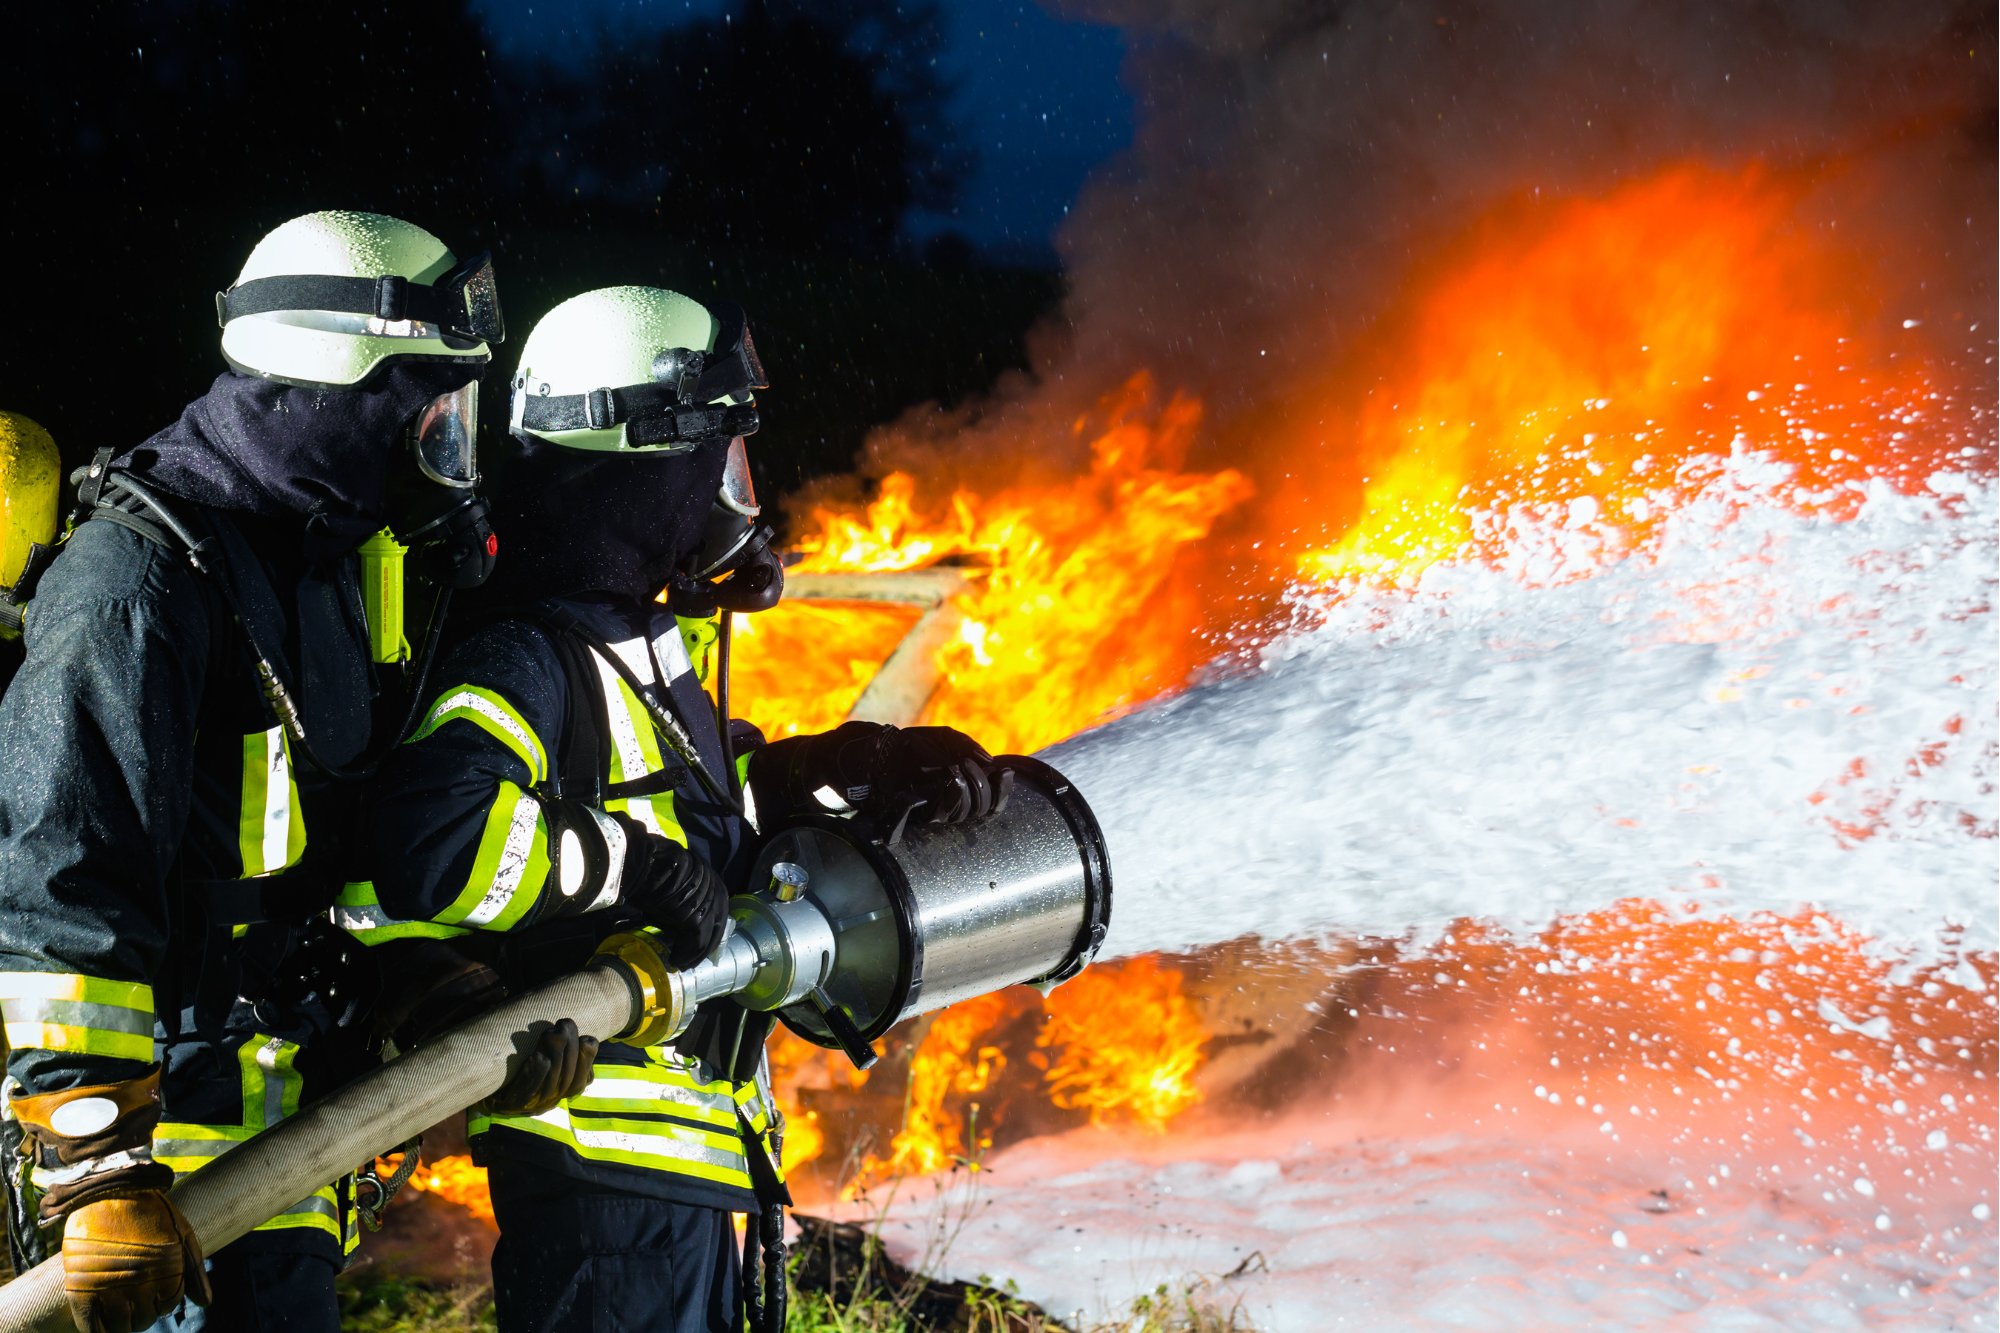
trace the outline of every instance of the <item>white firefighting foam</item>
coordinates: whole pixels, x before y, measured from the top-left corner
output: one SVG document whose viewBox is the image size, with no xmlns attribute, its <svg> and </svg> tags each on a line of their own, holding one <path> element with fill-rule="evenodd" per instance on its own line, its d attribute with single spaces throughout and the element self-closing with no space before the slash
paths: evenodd
<svg viewBox="0 0 2000 1333">
<path fill-rule="evenodd" d="M 1090 799 L 1110 842 L 1118 899 L 1106 955 L 1184 949 L 1238 936 L 1291 937 L 1323 931 L 1401 936 L 1469 916 L 1528 927 L 1629 896 L 1693 901 L 1723 913 L 1813 905 L 1892 947 L 1935 945 L 1941 927 L 1963 927 L 1965 948 L 1994 950 L 1994 486 L 1945 473 L 1911 497 L 1878 480 L 1853 483 L 1866 499 L 1851 522 L 1809 518 L 1755 501 L 1785 485 L 1786 468 L 1745 457 L 1675 513 L 1655 559 L 1626 558 L 1592 577 L 1538 588 L 1565 573 L 1561 522 L 1516 543 L 1517 569 L 1434 565 L 1415 596 L 1300 600 L 1300 618 L 1317 621 L 1264 647 L 1257 669 L 1196 687 L 1053 749 L 1048 756 Z"/>
<path fill-rule="evenodd" d="M 1786 485 L 1782 468 L 1745 456 L 1678 513 L 1656 552 L 1563 584 L 1561 522 L 1518 546 L 1534 570 L 1437 566 L 1411 596 L 1299 597 L 1300 626 L 1261 649 L 1254 662 L 1057 748 L 1050 756 L 1090 799 L 1109 836 L 1118 894 L 1108 954 L 1185 949 L 1243 936 L 1383 935 L 1420 947 L 1468 916 L 1522 931 L 1635 896 L 1734 919 L 1811 908 L 1870 936 L 1877 951 L 1945 967 L 1931 984 L 1990 1026 L 1993 989 L 1961 956 L 1995 950 L 1994 485 L 1946 473 L 1912 496 L 1864 479 L 1852 521 L 1824 522 L 1760 501 Z M 1552 1059 L 1533 1033 L 1470 1034 L 1452 1071 L 1397 1066 L 1389 1043 L 1271 1121 L 1204 1107 L 1163 1138 L 1098 1128 L 1016 1144 L 989 1161 L 940 1265 L 949 1276 L 1006 1279 L 1055 1313 L 1111 1317 L 1166 1282 L 1275 1333 L 1325 1329 L 1938 1329 L 1991 1327 L 1996 1303 L 1994 1081 L 1979 1061 L 1925 1060 L 1822 1003 L 1817 1019 L 1852 1037 L 1859 1099 L 1751 1103 L 1728 1082 L 1643 1093 Z M 921 1262 L 941 1202 L 920 1182 L 882 1220 L 892 1253 Z"/>
</svg>

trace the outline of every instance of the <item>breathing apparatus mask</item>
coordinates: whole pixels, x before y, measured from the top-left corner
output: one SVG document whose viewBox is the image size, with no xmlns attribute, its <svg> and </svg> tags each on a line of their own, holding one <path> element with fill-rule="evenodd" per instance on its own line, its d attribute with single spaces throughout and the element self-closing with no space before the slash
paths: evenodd
<svg viewBox="0 0 2000 1333">
<path fill-rule="evenodd" d="M 675 582 L 671 601 L 677 614 L 711 614 L 716 608 L 751 614 L 772 608 L 783 595 L 783 566 L 769 547 L 774 530 L 757 522 L 761 511 L 755 498 L 744 437 L 738 436 L 731 441 L 722 481 L 704 526 L 702 547 L 683 564 L 682 577 Z"/>
<path fill-rule="evenodd" d="M 478 384 L 475 380 L 433 400 L 414 417 L 404 433 L 403 446 L 390 472 L 391 530 L 399 543 L 416 551 L 421 572 L 442 587 L 467 590 L 481 585 L 492 572 L 499 546 L 490 521 L 488 501 L 476 491 L 480 478 L 477 463 Z"/>
</svg>

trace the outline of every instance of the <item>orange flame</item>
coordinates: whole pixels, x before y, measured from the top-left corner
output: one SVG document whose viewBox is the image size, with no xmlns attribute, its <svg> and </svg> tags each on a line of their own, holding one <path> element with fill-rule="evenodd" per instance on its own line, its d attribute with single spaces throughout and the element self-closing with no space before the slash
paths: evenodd
<svg viewBox="0 0 2000 1333">
<path fill-rule="evenodd" d="M 1728 455 L 1737 441 L 1800 464 L 1805 473 L 1853 473 L 1891 433 L 1868 403 L 1917 397 L 1922 378 L 1865 352 L 1862 335 L 1873 305 L 1858 288 L 1856 258 L 1801 235 L 1797 218 L 1806 183 L 1755 170 L 1739 175 L 1681 166 L 1599 198 L 1503 208 L 1472 234 L 1469 255 L 1449 256 L 1384 351 L 1393 370 L 1365 396 L 1349 453 L 1364 472 L 1360 517 L 1332 545 L 1301 554 L 1296 567 L 1312 577 L 1409 584 L 1431 562 L 1470 551 L 1500 557 L 1511 535 L 1503 521 L 1480 533 L 1470 511 L 1526 504 L 1553 507 L 1607 560 L 1640 545 L 1676 501 L 1676 465 L 1701 453 Z M 1567 577 L 1588 572 L 1587 560 L 1566 565 Z"/>
<path fill-rule="evenodd" d="M 475 1219 L 492 1225 L 495 1220 L 486 1169 L 473 1165 L 469 1155 L 455 1155 L 422 1164 L 406 1187 L 419 1193 L 429 1193 L 467 1210 Z"/>
<path fill-rule="evenodd" d="M 892 604 L 819 602 L 787 600 L 765 613 L 732 618 L 731 712 L 756 724 L 768 739 L 823 732 L 839 725 L 882 663 L 909 630 L 919 614 L 918 608 Z"/>
<path fill-rule="evenodd" d="M 1045 1017 L 1027 1061 L 1042 1072 L 1041 1087 L 1055 1106 L 1087 1111 L 1093 1125 L 1123 1118 L 1156 1133 L 1201 1099 L 1191 1080 L 1203 1062 L 1208 1033 L 1181 988 L 1181 975 L 1147 956 L 1091 968 L 1044 999 L 1020 986 L 946 1008 L 934 1018 L 912 1061 L 903 1126 L 893 1138 L 889 1157 L 868 1159 L 857 1187 L 899 1175 L 926 1174 L 969 1160 L 992 1143 L 989 1134 L 968 1145 L 968 1123 L 980 1104 L 970 1100 L 991 1089 L 1010 1064 L 1007 1050 L 984 1039 L 1011 1020 L 1040 1007 Z"/>
<path fill-rule="evenodd" d="M 1209 1037 L 1189 1000 L 1181 992 L 1181 974 L 1161 967 L 1155 957 L 1141 956 L 1116 965 L 1090 969 L 1055 992 L 1048 1001 L 1049 1021 L 1036 1041 L 1039 1047 L 1061 1049 L 1046 1075 L 1050 1094 L 1057 1106 L 1088 1109 L 1092 1123 L 1101 1123 L 1117 1111 L 1152 1131 L 1162 1132 L 1169 1120 L 1201 1099 L 1191 1080 L 1203 1062 L 1203 1045 Z"/>
<path fill-rule="evenodd" d="M 1155 409 L 1153 379 L 1142 371 L 1072 428 L 1079 437 L 1095 430 L 1088 473 L 1061 484 L 1008 488 L 986 498 L 961 489 L 940 506 L 920 507 L 917 480 L 901 472 L 883 479 L 877 499 L 858 513 L 819 507 L 811 516 L 818 530 L 799 539 L 800 572 L 903 570 L 954 557 L 970 559 L 977 586 L 957 602 L 966 617 L 959 638 L 938 654 L 942 679 L 924 720 L 967 730 L 994 752 L 1031 752 L 1179 682 L 1204 653 L 1194 639 L 1201 611 L 1175 584 L 1175 561 L 1183 550 L 1207 537 L 1216 519 L 1251 496 L 1251 482 L 1239 472 L 1189 473 L 1178 469 L 1202 417 L 1199 403 L 1181 394 Z M 803 651 L 757 676 L 758 703 L 783 735 L 795 716 L 824 714 L 823 700 L 849 687 L 850 659 Z M 737 648 L 738 662 L 763 661 L 766 648 L 752 640 Z"/>
</svg>

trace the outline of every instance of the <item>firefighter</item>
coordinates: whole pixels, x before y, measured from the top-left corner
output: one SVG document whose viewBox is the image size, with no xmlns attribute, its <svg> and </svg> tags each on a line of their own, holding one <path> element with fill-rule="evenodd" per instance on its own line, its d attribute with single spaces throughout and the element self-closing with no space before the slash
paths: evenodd
<svg viewBox="0 0 2000 1333">
<path fill-rule="evenodd" d="M 7 1042 L 10 1228 L 18 1268 L 60 1237 L 65 1292 L 80 1330 L 125 1333 L 180 1309 L 180 1327 L 337 1329 L 333 1281 L 353 1237 L 341 1191 L 329 1185 L 206 1260 L 165 1189 L 353 1073 L 339 1025 L 364 999 L 346 957 L 363 953 L 324 920 L 342 881 L 387 672 L 372 660 L 356 547 L 386 525 L 448 586 L 471 586 L 489 569 L 497 547 L 474 484 L 476 387 L 502 331 L 488 258 L 460 262 L 429 232 L 387 216 L 327 211 L 291 220 L 262 239 L 216 308 L 227 371 L 169 427 L 137 445 L 103 449 L 79 474 L 79 506 L 59 549 L 40 548 L 8 598 L 25 609 L 25 659 L 0 700 L 0 998 Z"/>
<path fill-rule="evenodd" d="M 783 581 L 753 494 L 744 437 L 755 430 L 763 375 L 740 310 L 646 287 L 593 291 L 557 306 L 530 333 L 512 386 L 511 429 L 521 448 L 495 476 L 495 520 L 509 531 L 509 561 L 481 593 L 480 626 L 448 656 L 419 731 L 386 765 L 373 803 L 377 880 L 349 888 L 335 918 L 379 950 L 402 951 L 392 970 L 438 978 L 424 1001 L 391 1008 L 399 1049 L 490 997 L 579 966 L 602 937 L 635 924 L 657 932 L 672 966 L 691 966 L 721 940 L 730 892 L 744 889 L 754 835 L 744 804 L 766 823 L 793 810 L 841 808 L 951 821 L 985 813 L 995 794 L 990 756 L 956 731 L 861 724 L 764 746 L 747 723 L 723 727 L 702 688 L 713 672 L 716 610 L 755 611 L 776 603 Z M 499 1325 L 510 1333 L 596 1328 L 594 1312 L 616 1311 L 619 1327 L 680 1332 L 741 1329 L 738 1259 L 731 1217 L 785 1202 L 764 1050 L 770 1019 L 719 1000 L 679 1040 L 640 1050 L 559 1024 L 540 1039 L 543 1096 L 510 1115 L 476 1107 L 468 1124 L 476 1158 L 486 1164 L 501 1236 L 493 1264 Z"/>
</svg>

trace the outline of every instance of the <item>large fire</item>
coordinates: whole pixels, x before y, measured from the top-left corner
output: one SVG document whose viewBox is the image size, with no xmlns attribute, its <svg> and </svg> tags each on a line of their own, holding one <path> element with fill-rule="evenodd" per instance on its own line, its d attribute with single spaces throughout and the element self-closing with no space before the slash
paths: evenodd
<svg viewBox="0 0 2000 1333">
<path fill-rule="evenodd" d="M 1919 456 L 1913 436 L 1933 427 L 1922 364 L 1892 357 L 1863 261 L 1799 217 L 1807 181 L 1681 165 L 1591 199 L 1510 201 L 1410 278 L 1409 297 L 1362 348 L 1300 390 L 1281 430 L 1223 469 L 1189 467 L 1204 442 L 1203 405 L 1138 371 L 1069 427 L 1091 446 L 1088 471 L 1062 480 L 1030 476 L 985 494 L 898 471 L 868 504 L 815 506 L 794 535 L 802 572 L 904 571 L 951 561 L 969 576 L 960 637 L 937 654 L 938 684 L 922 720 L 966 729 L 996 752 L 1032 752 L 1178 685 L 1215 650 L 1218 610 L 1206 600 L 1200 565 L 1264 568 L 1271 601 L 1300 578 L 1353 588 L 1410 587 L 1439 559 L 1478 559 L 1537 583 L 1574 578 L 1646 549 L 1660 522 L 1723 455 L 1755 450 L 1794 468 L 1781 502 L 1840 518 L 1855 499 L 1841 484 Z M 1474 1025 L 1518 1019 L 1517 1043 L 1557 1047 L 1536 1097 L 1606 1111 L 1590 1099 L 1731 1101 L 1760 1081 L 1815 1099 L 1888 1104 L 1906 1079 L 1993 1062 L 1991 1018 L 1901 981 L 1833 921 L 1693 922 L 1661 903 L 1633 902 L 1553 925 L 1538 942 L 1499 937 L 1470 924 L 1421 959 L 1384 954 L 1373 1001 L 1350 1009 L 1366 1046 L 1369 1015 L 1487 1010 Z M 1162 1130 L 1201 1099 L 1196 1080 L 1212 1038 L 1175 967 L 1145 957 L 1093 968 L 1045 1000 L 1019 988 L 958 1005 L 891 1039 L 874 1079 L 788 1034 L 771 1047 L 778 1095 L 789 1117 L 786 1168 L 799 1169 L 844 1143 L 848 1188 L 979 1158 L 1008 1090 L 1031 1089 L 1058 1127 L 1111 1121 Z M 793 602 L 737 624 L 737 708 L 773 737 L 835 726 L 918 615 L 915 608 Z M 826 1119 L 826 1107 L 861 1096 L 895 1127 L 875 1150 Z M 478 1208 L 484 1183 L 456 1159 L 431 1166 L 415 1187 Z M 1519 520 L 1556 516 L 1575 539 L 1560 553 L 1526 549 Z M 1847 1049 L 1880 1030 L 1917 1034 L 1873 1066 Z M 1254 512 L 1258 545 L 1220 521 Z M 1737 630 L 1720 623 L 1694 632 L 1721 640 Z"/>
</svg>

